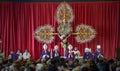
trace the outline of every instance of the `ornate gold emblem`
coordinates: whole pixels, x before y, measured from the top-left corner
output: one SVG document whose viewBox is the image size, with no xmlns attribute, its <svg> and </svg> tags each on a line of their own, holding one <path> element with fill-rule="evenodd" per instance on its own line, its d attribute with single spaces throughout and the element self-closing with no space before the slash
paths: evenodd
<svg viewBox="0 0 120 71">
<path fill-rule="evenodd" d="M 76 29 L 76 36 L 77 34 L 76 38 L 77 42 L 78 42 L 82 43 L 87 42 L 93 39 L 94 37 L 95 39 L 96 32 L 91 26 L 85 25 L 81 24 L 83 25 L 78 25 Z"/>
<path fill-rule="evenodd" d="M 62 40 L 66 39 L 72 34 L 76 35 L 76 37 L 77 42 L 83 43 L 91 41 L 94 37 L 95 39 L 96 31 L 90 26 L 86 25 L 82 24 L 83 25 L 78 25 L 76 28 L 76 32 L 74 32 L 76 33 L 72 32 L 72 28 L 70 23 L 72 22 L 74 18 L 73 11 L 69 4 L 65 2 L 63 3 L 62 3 L 58 6 L 55 17 L 59 25 L 58 25 L 57 29 L 58 33 L 54 33 L 54 28 L 53 30 L 52 26 L 49 25 L 43 26 L 40 27 L 35 30 L 35 37 L 36 39 L 45 43 L 51 43 L 53 41 L 54 37 L 53 35 L 56 34 L 60 37 L 61 41 Z"/>
<path fill-rule="evenodd" d="M 36 29 L 35 33 L 35 37 L 36 39 L 45 43 L 51 43 L 52 42 L 54 38 L 53 36 L 54 28 L 53 30 L 52 26 L 48 25 L 44 26 L 42 26 L 37 29 Z"/>
<path fill-rule="evenodd" d="M 68 22 L 69 23 L 73 21 L 74 17 L 72 9 L 69 4 L 68 4 L 64 2 L 65 3 L 61 3 L 58 7 L 56 13 L 56 19 L 59 24 L 63 23 L 64 22 Z"/>
</svg>

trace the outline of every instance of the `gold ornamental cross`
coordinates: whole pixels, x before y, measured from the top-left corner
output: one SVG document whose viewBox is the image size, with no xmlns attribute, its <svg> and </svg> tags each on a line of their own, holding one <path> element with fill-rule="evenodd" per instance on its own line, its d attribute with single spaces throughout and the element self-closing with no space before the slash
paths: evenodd
<svg viewBox="0 0 120 71">
<path fill-rule="evenodd" d="M 55 18 L 58 24 L 59 24 L 57 28 L 57 32 L 54 32 L 54 28 L 50 25 L 46 25 L 38 27 L 35 31 L 34 35 L 37 40 L 45 43 L 49 43 L 53 42 L 53 41 L 55 37 L 54 35 L 58 35 L 59 36 L 61 40 L 65 40 L 71 35 L 76 35 L 76 36 L 75 38 L 77 42 L 81 43 L 85 43 L 90 41 L 95 38 L 96 34 L 96 33 L 95 29 L 91 26 L 83 24 L 81 24 L 77 26 L 76 25 L 76 29 L 75 32 L 73 32 L 71 24 L 73 22 L 74 18 L 74 16 L 72 8 L 68 3 L 64 2 L 60 4 L 57 8 Z"/>
</svg>

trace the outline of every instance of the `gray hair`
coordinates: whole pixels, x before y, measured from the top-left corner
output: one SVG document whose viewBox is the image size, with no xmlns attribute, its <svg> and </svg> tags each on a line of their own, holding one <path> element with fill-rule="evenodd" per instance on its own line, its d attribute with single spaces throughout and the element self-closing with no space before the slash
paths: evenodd
<svg viewBox="0 0 120 71">
<path fill-rule="evenodd" d="M 44 71 L 44 67 L 43 64 L 37 64 L 36 67 L 36 71 Z"/>
</svg>

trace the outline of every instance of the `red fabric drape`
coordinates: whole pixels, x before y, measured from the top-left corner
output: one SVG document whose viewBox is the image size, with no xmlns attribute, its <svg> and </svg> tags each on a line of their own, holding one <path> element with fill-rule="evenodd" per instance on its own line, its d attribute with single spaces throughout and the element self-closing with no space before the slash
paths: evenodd
<svg viewBox="0 0 120 71">
<path fill-rule="evenodd" d="M 1 4 L 0 2 L 0 33 L 3 42 L 0 44 L 0 48 L 2 48 L 6 55 L 6 58 L 11 50 L 12 50 L 16 52 L 19 48 L 23 53 L 25 49 L 28 49 L 34 59 L 38 59 L 41 53 L 43 43 L 36 40 L 33 35 L 34 34 L 34 30 L 40 26 L 47 24 L 48 24 L 52 25 L 55 29 L 56 33 L 58 25 L 55 19 L 55 13 L 57 6 L 61 3 L 59 2 L 51 2 L 47 3 L 41 2 L 35 3 L 37 2 L 31 3 L 6 3 L 2 2 Z M 94 54 L 97 44 L 100 44 L 102 48 L 101 48 L 104 53 L 106 58 L 111 58 L 115 57 L 117 47 L 120 47 L 120 41 L 118 41 L 120 33 L 118 30 L 120 29 L 118 26 L 120 24 L 119 19 L 120 21 L 120 2 L 72 2 L 70 3 L 69 3 L 73 9 L 74 15 L 75 13 L 75 18 L 73 22 L 71 23 L 73 28 L 73 32 L 75 32 L 75 30 L 76 26 L 83 23 L 84 24 L 93 26 L 97 32 L 96 38 L 91 41 L 83 44 L 81 44 L 76 42 L 75 38 L 76 37 L 72 35 L 68 38 L 68 42 L 74 46 L 72 47 L 78 47 L 78 48 L 83 56 L 84 52 L 84 48 L 87 47 L 91 48 Z M 48 44 L 49 48 L 49 50 L 53 49 L 54 44 L 55 45 L 59 45 L 60 47 L 60 41 L 61 41 L 58 36 L 55 36 L 55 41 L 50 44 Z M 59 47 L 61 48 L 59 48 L 62 55 L 63 55 L 63 48 Z"/>
</svg>

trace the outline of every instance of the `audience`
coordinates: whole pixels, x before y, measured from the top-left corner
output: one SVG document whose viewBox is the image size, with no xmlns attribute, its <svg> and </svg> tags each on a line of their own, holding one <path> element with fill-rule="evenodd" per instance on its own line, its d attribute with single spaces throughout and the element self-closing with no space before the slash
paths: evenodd
<svg viewBox="0 0 120 71">
<path fill-rule="evenodd" d="M 46 62 L 43 60 L 42 59 L 38 61 L 34 61 L 29 59 L 29 60 L 22 61 L 18 60 L 15 61 L 5 60 L 4 61 L 1 65 L 0 63 L 0 71 L 120 71 L 120 60 L 117 59 L 117 58 L 109 60 L 103 59 L 105 58 L 101 59 L 97 59 L 97 61 L 93 60 L 82 60 L 82 61 L 80 60 L 82 59 L 72 60 L 67 60 L 63 58 L 61 58 L 58 60 L 52 58 L 50 59 Z M 81 61 L 83 63 L 80 63 L 80 61 Z"/>
<path fill-rule="evenodd" d="M 2 54 L 0 56 L 2 59 L 3 57 L 4 59 L 0 64 L 0 71 L 120 71 L 120 60 L 119 58 L 115 58 L 108 60 L 104 58 L 106 57 L 100 56 L 103 54 L 99 54 L 96 58 L 96 59 L 89 57 L 89 55 L 86 55 L 90 53 L 90 52 L 89 48 L 85 48 L 85 53 L 86 53 L 84 57 L 83 58 L 79 58 L 75 59 L 73 54 L 72 47 L 70 44 L 68 47 L 69 48 L 68 55 L 65 57 L 69 57 L 67 59 L 65 58 L 60 58 L 60 57 L 56 59 L 56 55 L 58 54 L 55 54 L 55 57 L 51 58 L 50 58 L 46 60 L 43 58 L 48 54 L 44 54 L 40 57 L 42 58 L 36 61 L 32 60 L 31 60 L 30 56 L 31 56 L 29 52 L 26 49 L 22 57 L 22 54 L 18 49 L 17 53 L 16 53 L 12 51 L 11 51 L 9 56 L 7 60 L 6 58 L 5 60 L 4 56 L 2 57 Z M 47 45 L 46 44 L 42 47 L 44 47 L 44 51 L 48 50 L 47 49 Z M 54 51 L 57 51 L 58 47 L 59 46 L 55 46 Z M 2 52 L 1 50 L 0 53 L 2 53 Z"/>
<path fill-rule="evenodd" d="M 2 63 L 5 57 L 4 52 L 2 52 L 1 48 L 0 51 L 0 65 Z"/>
</svg>

